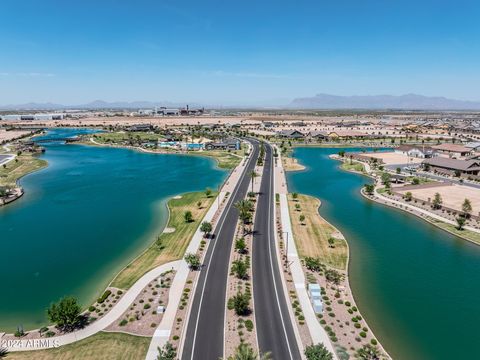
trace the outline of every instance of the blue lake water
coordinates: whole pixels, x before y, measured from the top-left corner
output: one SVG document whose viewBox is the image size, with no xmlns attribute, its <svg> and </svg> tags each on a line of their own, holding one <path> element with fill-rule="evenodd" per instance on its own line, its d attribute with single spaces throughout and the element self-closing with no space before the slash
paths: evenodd
<svg viewBox="0 0 480 360">
<path fill-rule="evenodd" d="M 322 200 L 321 214 L 340 229 L 348 240 L 350 248 L 350 283 L 356 300 L 364 316 L 378 337 L 394 359 L 425 360 L 480 359 L 478 326 L 480 319 L 480 247 L 451 235 L 409 214 L 364 199 L 358 192 L 369 179 L 360 175 L 348 173 L 338 169 L 339 163 L 328 158 L 328 154 L 337 153 L 340 149 L 312 148 L 296 148 L 293 155 L 308 168 L 304 172 L 288 173 L 289 190 L 314 196 Z"/>
<path fill-rule="evenodd" d="M 27 329 L 44 325 L 46 320 L 45 311 L 49 304 L 66 295 L 75 295 L 85 307 L 105 288 L 116 273 L 141 251 L 164 229 L 168 216 L 166 201 L 171 197 L 185 192 L 202 190 L 208 187 L 215 188 L 224 181 L 227 173 L 217 168 L 213 159 L 194 156 L 148 154 L 125 149 L 94 147 L 79 145 L 67 145 L 57 142 L 45 144 L 46 153 L 40 157 L 50 162 L 48 167 L 25 177 L 20 181 L 25 190 L 25 195 L 15 202 L 0 209 L 0 243 L 2 258 L 0 265 L 2 288 L 0 292 L 0 331 L 12 331 L 20 324 Z M 62 138 L 75 135 L 79 129 L 55 129 L 45 136 Z"/>
</svg>

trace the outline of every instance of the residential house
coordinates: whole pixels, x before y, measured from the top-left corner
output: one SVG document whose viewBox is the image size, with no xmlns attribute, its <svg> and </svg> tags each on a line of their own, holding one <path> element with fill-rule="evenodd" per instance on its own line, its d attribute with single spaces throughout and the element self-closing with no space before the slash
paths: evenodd
<svg viewBox="0 0 480 360">
<path fill-rule="evenodd" d="M 404 145 L 402 145 L 394 149 L 394 153 L 406 155 L 410 157 L 421 158 L 431 158 L 436 156 L 439 154 L 433 148 L 426 146 Z"/>
<path fill-rule="evenodd" d="M 304 138 L 305 136 L 303 133 L 297 130 L 282 130 L 276 133 L 280 137 L 288 138 L 291 139 L 295 139 Z"/>
<path fill-rule="evenodd" d="M 442 154 L 449 155 L 447 156 L 455 158 L 467 156 L 471 154 L 472 150 L 469 148 L 459 144 L 455 144 L 445 143 L 443 144 L 437 145 L 432 147 L 433 149 Z"/>
<path fill-rule="evenodd" d="M 423 161 L 423 164 L 429 166 L 431 170 L 450 175 L 456 174 L 458 173 L 468 175 L 478 175 L 480 171 L 480 161 L 476 160 L 463 160 L 450 158 L 440 157 L 434 157 Z"/>
</svg>

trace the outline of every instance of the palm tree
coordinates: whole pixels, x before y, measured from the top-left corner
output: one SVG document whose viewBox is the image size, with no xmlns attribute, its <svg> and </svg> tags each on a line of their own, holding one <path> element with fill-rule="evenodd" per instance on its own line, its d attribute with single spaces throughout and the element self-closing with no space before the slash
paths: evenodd
<svg viewBox="0 0 480 360">
<path fill-rule="evenodd" d="M 243 199 L 234 204 L 234 206 L 239 212 L 239 216 L 240 218 L 243 222 L 245 225 L 251 218 L 251 211 L 253 211 L 253 204 L 251 201 Z"/>
<path fill-rule="evenodd" d="M 251 191 L 254 192 L 253 188 L 254 184 L 254 180 L 258 175 L 253 169 L 250 173 L 251 181 L 251 189 L 252 187 Z"/>
<path fill-rule="evenodd" d="M 0 359 L 6 358 L 8 354 L 8 350 L 5 348 L 0 348 Z"/>
</svg>

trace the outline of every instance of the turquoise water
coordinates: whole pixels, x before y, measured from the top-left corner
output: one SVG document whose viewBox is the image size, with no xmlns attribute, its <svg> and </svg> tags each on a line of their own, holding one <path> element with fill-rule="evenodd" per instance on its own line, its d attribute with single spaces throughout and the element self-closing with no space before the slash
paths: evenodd
<svg viewBox="0 0 480 360">
<path fill-rule="evenodd" d="M 147 154 L 124 149 L 108 148 L 50 143 L 45 145 L 46 153 L 40 157 L 50 162 L 48 168 L 27 176 L 20 181 L 26 192 L 22 198 L 8 206 L 0 208 L 0 242 L 2 258 L 0 269 L 2 288 L 0 292 L 0 329 L 12 331 L 21 324 L 27 329 L 45 324 L 45 310 L 50 303 L 66 295 L 75 295 L 83 305 L 88 305 L 105 287 L 117 272 L 142 250 L 163 228 L 167 220 L 166 200 L 175 195 L 191 191 L 203 190 L 207 187 L 216 188 L 225 178 L 226 172 L 216 168 L 213 159 L 191 156 Z M 59 129 L 47 134 L 60 137 L 75 134 L 77 130 Z"/>
<path fill-rule="evenodd" d="M 348 239 L 351 254 L 350 267 L 350 281 L 354 295 L 362 313 L 377 336 L 393 358 L 410 360 L 475 359 L 480 358 L 478 327 L 480 316 L 480 247 L 453 236 L 411 215 L 364 199 L 359 193 L 361 186 L 370 180 L 366 177 L 341 171 L 338 167 L 339 163 L 328 158 L 328 154 L 336 153 L 341 149 L 307 148 L 297 148 L 293 155 L 308 167 L 306 171 L 288 174 L 289 190 L 316 196 L 322 200 L 321 214 L 339 228 Z"/>
</svg>

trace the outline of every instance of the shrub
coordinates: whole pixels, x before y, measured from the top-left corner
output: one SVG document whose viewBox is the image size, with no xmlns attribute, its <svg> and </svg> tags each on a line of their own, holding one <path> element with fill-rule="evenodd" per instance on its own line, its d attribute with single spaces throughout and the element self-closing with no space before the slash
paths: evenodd
<svg viewBox="0 0 480 360">
<path fill-rule="evenodd" d="M 124 319 L 119 323 L 119 326 L 125 326 L 128 322 L 128 320 Z"/>
<path fill-rule="evenodd" d="M 361 329 L 361 325 L 359 323 L 355 323 L 354 326 L 354 327 L 359 329 L 360 327 Z"/>
<path fill-rule="evenodd" d="M 151 307 L 152 306 L 148 303 L 146 303 L 143 308 L 146 309 L 150 309 Z"/>
<path fill-rule="evenodd" d="M 374 344 L 374 346 L 378 344 L 378 343 L 376 339 L 371 339 L 371 341 L 370 341 L 373 346 Z"/>
<path fill-rule="evenodd" d="M 247 330 L 247 331 L 251 332 L 253 329 L 254 325 L 252 321 L 248 319 L 248 320 L 245 321 L 245 326 Z"/>
<path fill-rule="evenodd" d="M 51 337 L 55 336 L 55 332 L 51 331 L 48 331 L 45 336 L 47 337 Z"/>
<path fill-rule="evenodd" d="M 367 337 L 366 336 L 366 333 L 362 331 L 362 332 L 359 333 L 359 335 L 363 338 Z"/>
<path fill-rule="evenodd" d="M 106 290 L 103 294 L 102 296 L 97 299 L 97 303 L 101 304 L 104 303 L 107 298 L 111 295 L 111 291 L 110 290 Z"/>
<path fill-rule="evenodd" d="M 97 309 L 93 306 L 94 305 L 90 306 L 88 310 L 90 311 L 88 312 L 93 312 Z"/>
</svg>

